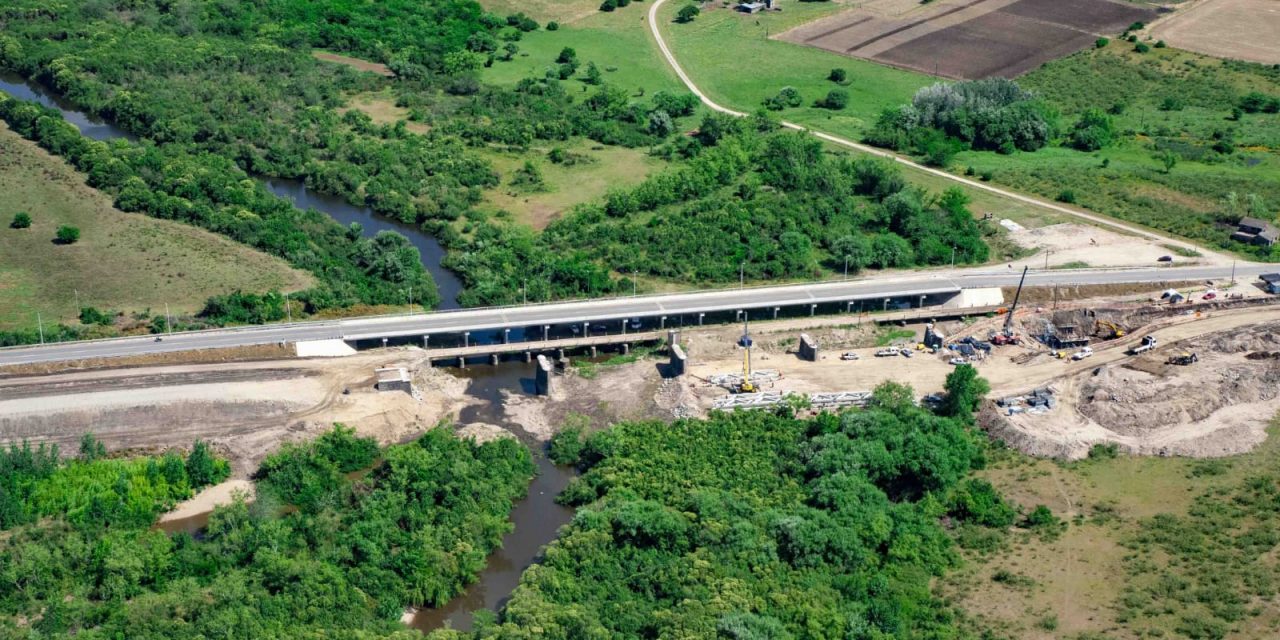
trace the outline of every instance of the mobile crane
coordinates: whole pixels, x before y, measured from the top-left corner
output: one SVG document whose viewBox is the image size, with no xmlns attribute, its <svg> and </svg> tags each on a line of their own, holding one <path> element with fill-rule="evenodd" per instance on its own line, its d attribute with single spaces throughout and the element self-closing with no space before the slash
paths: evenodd
<svg viewBox="0 0 1280 640">
<path fill-rule="evenodd" d="M 744 310 L 744 332 L 739 342 L 744 350 L 743 370 L 742 381 L 739 387 L 739 393 L 753 393 L 758 390 L 752 382 L 751 367 L 751 350 L 753 343 L 749 333 L 749 317 Z"/>
<path fill-rule="evenodd" d="M 1029 267 L 1024 266 L 1024 270 L 1021 276 L 1020 280 L 1013 303 L 1006 313 L 1006 318 L 1000 334 L 993 336 L 991 342 L 997 345 L 1016 345 L 1020 343 L 1020 338 L 1014 333 L 1012 328 L 1014 316 Z"/>
</svg>

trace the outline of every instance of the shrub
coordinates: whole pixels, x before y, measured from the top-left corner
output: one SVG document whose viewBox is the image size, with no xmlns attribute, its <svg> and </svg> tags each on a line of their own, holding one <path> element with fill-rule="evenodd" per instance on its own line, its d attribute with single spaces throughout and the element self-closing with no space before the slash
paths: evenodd
<svg viewBox="0 0 1280 640">
<path fill-rule="evenodd" d="M 1110 144 L 1114 139 L 1115 133 L 1112 118 L 1098 109 L 1087 109 L 1073 127 L 1068 140 L 1071 147 L 1083 151 L 1096 151 Z"/>
<path fill-rule="evenodd" d="M 830 72 L 828 78 L 830 81 L 843 84 L 847 79 L 847 71 L 843 68 L 833 68 Z"/>
<path fill-rule="evenodd" d="M 1157 48 L 1166 48 L 1167 46 L 1165 42 L 1166 41 L 1160 40 L 1155 43 L 1154 47 Z"/>
<path fill-rule="evenodd" d="M 818 101 L 817 106 L 832 110 L 842 110 L 849 104 L 849 96 L 848 92 L 838 89 L 833 89 L 822 99 Z"/>
<path fill-rule="evenodd" d="M 1138 42 L 1135 46 L 1133 50 L 1138 53 L 1144 54 L 1150 51 L 1150 47 L 1145 43 Z"/>
<path fill-rule="evenodd" d="M 1060 191 L 1056 198 L 1057 201 L 1069 204 L 1075 203 L 1076 199 L 1073 191 L 1069 189 L 1065 189 Z"/>
<path fill-rule="evenodd" d="M 695 5 L 690 4 L 683 7 L 678 11 L 676 18 L 676 22 L 683 23 L 688 23 L 693 21 L 700 13 L 700 9 Z"/>
<path fill-rule="evenodd" d="M 14 229 L 25 229 L 31 227 L 32 220 L 29 214 L 25 212 L 17 212 L 14 216 L 11 222 L 10 227 Z"/>
<path fill-rule="evenodd" d="M 549 21 L 545 27 L 547 31 L 557 31 L 560 25 L 555 21 Z"/>
<path fill-rule="evenodd" d="M 109 326 L 114 322 L 115 314 L 101 311 L 93 307 L 83 307 L 79 313 L 79 319 L 82 324 L 90 325 Z"/>
<path fill-rule="evenodd" d="M 1053 526 L 1059 523 L 1058 519 L 1046 505 L 1037 505 L 1026 517 L 1024 521 L 1024 525 L 1029 528 L 1036 529 Z"/>
<path fill-rule="evenodd" d="M 1106 47 L 1110 42 L 1109 38 L 1101 37 L 1095 41 L 1095 47 L 1099 49 Z"/>
<path fill-rule="evenodd" d="M 576 63 L 577 59 L 576 50 L 571 47 L 564 47 L 559 53 L 555 61 L 557 64 L 569 64 Z"/>
<path fill-rule="evenodd" d="M 801 105 L 803 101 L 798 91 L 793 87 L 788 86 L 781 89 L 779 93 L 774 97 L 768 98 L 763 101 L 764 106 L 769 110 L 778 111 L 788 107 L 797 107 Z"/>
<path fill-rule="evenodd" d="M 616 0 L 604 0 L 604 2 L 600 5 L 599 10 L 603 12 L 610 12 L 614 11 L 617 7 Z"/>
<path fill-rule="evenodd" d="M 66 225 L 61 225 L 56 232 L 56 242 L 59 244 L 69 245 L 78 241 L 80 237 L 80 231 L 77 227 Z"/>
</svg>

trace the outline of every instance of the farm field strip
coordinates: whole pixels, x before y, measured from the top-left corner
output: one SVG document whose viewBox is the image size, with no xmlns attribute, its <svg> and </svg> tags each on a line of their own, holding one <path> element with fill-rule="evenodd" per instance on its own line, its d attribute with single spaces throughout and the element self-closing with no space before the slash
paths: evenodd
<svg viewBox="0 0 1280 640">
<path fill-rule="evenodd" d="M 827 19 L 797 27 L 779 37 L 784 40 L 898 67 L 954 78 L 1011 77 L 1027 72 L 1045 62 L 1086 47 L 1099 35 L 1117 33 L 1132 22 L 1151 20 L 1155 11 L 1106 0 L 1075 0 L 1065 3 L 1053 0 L 969 0 L 960 4 L 937 3 L 890 19 L 863 9 L 850 10 Z"/>
</svg>

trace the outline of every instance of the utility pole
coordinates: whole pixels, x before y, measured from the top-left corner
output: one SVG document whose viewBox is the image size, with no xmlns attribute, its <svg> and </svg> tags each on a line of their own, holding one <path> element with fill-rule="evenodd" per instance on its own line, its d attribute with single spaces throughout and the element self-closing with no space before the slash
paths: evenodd
<svg viewBox="0 0 1280 640">
<path fill-rule="evenodd" d="M 413 308 L 412 299 L 412 287 L 411 284 L 408 288 L 408 294 L 409 312 L 412 313 L 412 306 Z"/>
<path fill-rule="evenodd" d="M 848 278 L 848 259 L 847 255 L 844 259 L 844 279 L 847 280 Z"/>
<path fill-rule="evenodd" d="M 286 291 L 285 295 L 286 303 L 286 309 L 289 323 L 292 323 L 291 307 L 290 302 L 289 295 Z"/>
<path fill-rule="evenodd" d="M 1236 262 L 1234 259 L 1232 264 L 1231 281 L 1231 286 L 1235 287 L 1236 281 L 1235 276 L 1236 266 Z"/>
<path fill-rule="evenodd" d="M 38 330 L 40 339 L 40 342 L 43 346 L 44 342 L 44 337 L 42 325 L 42 319 L 39 311 L 37 311 Z"/>
<path fill-rule="evenodd" d="M 745 260 L 740 263 L 740 289 L 744 288 L 744 280 Z"/>
<path fill-rule="evenodd" d="M 1044 269 L 1046 270 L 1048 269 L 1048 265 L 1049 257 L 1051 253 L 1052 252 L 1047 249 L 1046 248 L 1045 257 L 1045 264 Z"/>
<path fill-rule="evenodd" d="M 633 275 L 632 279 L 633 289 L 633 297 L 637 295 L 637 284 L 638 270 L 633 269 Z"/>
<path fill-rule="evenodd" d="M 955 265 L 955 248 L 954 244 L 951 248 L 951 268 L 954 269 Z"/>
<path fill-rule="evenodd" d="M 172 333 L 172 322 L 171 315 L 169 309 L 169 305 L 166 301 L 165 305 L 166 313 L 166 332 L 171 335 Z"/>
<path fill-rule="evenodd" d="M 522 281 L 522 285 L 521 289 L 522 297 L 523 304 L 527 305 L 528 301 L 527 296 L 527 279 Z"/>
</svg>

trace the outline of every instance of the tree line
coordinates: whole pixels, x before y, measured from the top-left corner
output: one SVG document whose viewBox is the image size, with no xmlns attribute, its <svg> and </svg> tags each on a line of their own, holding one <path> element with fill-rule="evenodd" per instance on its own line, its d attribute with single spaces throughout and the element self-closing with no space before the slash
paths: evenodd
<svg viewBox="0 0 1280 640">
<path fill-rule="evenodd" d="M 169 503 L 158 493 L 138 494 L 138 502 L 152 505 L 149 519 L 109 519 L 90 509 L 78 520 L 55 508 L 44 521 L 12 527 L 0 542 L 0 632 L 7 637 L 161 638 L 256 637 L 303 638 L 324 635 L 358 638 L 414 637 L 397 621 L 406 606 L 437 606 L 460 592 L 484 566 L 487 557 L 511 526 L 507 519 L 513 500 L 524 494 L 534 469 L 527 449 L 510 438 L 479 445 L 453 437 L 446 428 L 436 428 L 412 443 L 382 449 L 340 426 L 311 443 L 286 447 L 267 459 L 257 475 L 257 497 L 250 505 L 242 497 L 214 511 L 199 538 L 183 533 L 172 535 L 150 528 L 158 511 Z M 51 495 L 72 497 L 101 487 L 96 474 L 75 473 L 45 490 Z M 157 483 L 183 465 L 152 459 L 70 462 L 70 468 L 111 462 L 132 469 L 158 465 Z M 50 464 L 37 447 L 28 468 Z M 357 467 L 377 465 L 361 478 L 348 474 Z"/>
</svg>

